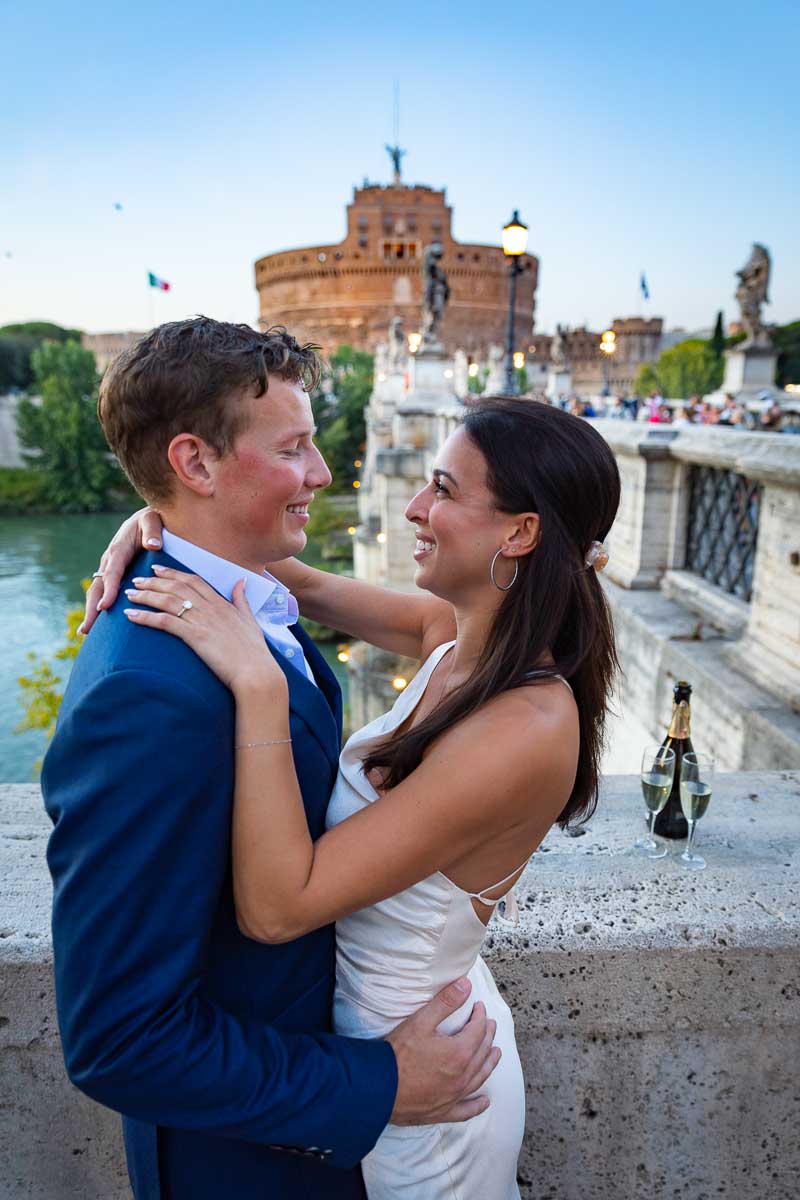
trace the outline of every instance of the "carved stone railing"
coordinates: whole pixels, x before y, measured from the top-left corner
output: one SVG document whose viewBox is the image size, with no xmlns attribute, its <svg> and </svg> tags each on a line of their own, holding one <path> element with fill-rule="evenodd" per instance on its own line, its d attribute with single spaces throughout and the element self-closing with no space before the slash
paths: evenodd
<svg viewBox="0 0 800 1200">
<path fill-rule="evenodd" d="M 708 814 L 698 827 L 697 848 L 709 861 L 706 872 L 683 872 L 677 859 L 681 844 L 657 863 L 626 855 L 626 848 L 644 827 L 638 778 L 608 778 L 598 811 L 580 838 L 552 830 L 518 885 L 522 917 L 517 927 L 491 923 L 483 952 L 514 1015 L 527 1092 L 526 1136 L 519 1167 L 523 1200 L 647 1200 L 725 1196 L 733 1200 L 796 1200 L 800 1152 L 797 1080 L 800 1076 L 800 899 L 796 884 L 799 837 L 800 773 L 720 775 Z M 130 1200 L 117 1117 L 86 1099 L 69 1084 L 62 1063 L 54 1003 L 49 918 L 51 890 L 43 853 L 50 827 L 36 786 L 4 785 L 0 790 L 0 1191 L 1 1200 Z"/>
<path fill-rule="evenodd" d="M 592 421 L 614 451 L 623 481 L 620 511 L 610 538 L 611 557 L 606 576 L 623 589 L 659 589 L 701 615 L 710 626 L 739 641 L 728 649 L 728 657 L 750 678 L 796 712 L 800 710 L 800 439 L 790 435 L 758 434 L 711 428 L 672 429 L 610 420 Z M 699 501 L 692 513 L 692 472 L 697 467 L 712 471 L 712 478 L 742 481 L 730 488 L 733 517 L 741 525 L 722 561 L 719 582 L 734 580 L 735 587 L 717 586 L 707 581 L 715 572 L 702 569 L 703 558 L 688 541 Z"/>
</svg>

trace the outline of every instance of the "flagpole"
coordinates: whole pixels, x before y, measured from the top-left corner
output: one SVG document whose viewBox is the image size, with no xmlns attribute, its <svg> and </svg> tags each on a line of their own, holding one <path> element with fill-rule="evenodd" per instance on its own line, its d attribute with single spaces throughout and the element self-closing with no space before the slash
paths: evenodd
<svg viewBox="0 0 800 1200">
<path fill-rule="evenodd" d="M 150 282 L 150 274 L 148 271 L 148 302 L 149 324 L 148 332 L 152 330 L 155 326 L 155 309 L 153 292 L 155 290 Z"/>
</svg>

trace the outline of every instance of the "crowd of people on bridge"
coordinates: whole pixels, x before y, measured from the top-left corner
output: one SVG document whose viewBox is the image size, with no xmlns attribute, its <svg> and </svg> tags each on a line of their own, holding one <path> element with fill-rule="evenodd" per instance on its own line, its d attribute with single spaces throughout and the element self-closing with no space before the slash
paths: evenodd
<svg viewBox="0 0 800 1200">
<path fill-rule="evenodd" d="M 655 390 L 646 398 L 618 394 L 600 398 L 582 399 L 575 395 L 558 399 L 557 404 L 575 415 L 590 418 L 606 418 L 672 426 L 676 428 L 695 426 L 717 426 L 725 428 L 776 433 L 783 432 L 800 432 L 800 426 L 788 419 L 779 402 L 767 391 L 760 394 L 757 408 L 749 407 L 742 403 L 731 393 L 727 393 L 721 406 L 694 393 L 684 402 L 667 400 Z"/>
</svg>

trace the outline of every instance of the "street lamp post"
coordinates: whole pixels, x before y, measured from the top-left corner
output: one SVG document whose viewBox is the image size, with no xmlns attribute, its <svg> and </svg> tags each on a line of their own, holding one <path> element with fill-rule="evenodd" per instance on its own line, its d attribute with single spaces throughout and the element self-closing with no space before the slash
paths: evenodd
<svg viewBox="0 0 800 1200">
<path fill-rule="evenodd" d="M 610 393 L 609 366 L 612 357 L 616 350 L 616 333 L 612 330 L 607 330 L 601 335 L 600 350 L 603 355 L 603 396 L 608 397 Z"/>
<path fill-rule="evenodd" d="M 524 254 L 527 246 L 528 228 L 520 219 L 518 211 L 514 210 L 511 220 L 503 228 L 502 244 L 504 253 L 509 264 L 509 307 L 506 346 L 506 393 L 513 395 L 517 394 L 514 360 L 514 324 L 517 276 L 522 272 L 523 268 L 520 263 L 520 259 Z"/>
</svg>

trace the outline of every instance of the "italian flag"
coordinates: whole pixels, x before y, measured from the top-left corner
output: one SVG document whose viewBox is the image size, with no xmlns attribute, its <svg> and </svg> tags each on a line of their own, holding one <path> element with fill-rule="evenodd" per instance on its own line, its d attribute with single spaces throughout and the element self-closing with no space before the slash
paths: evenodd
<svg viewBox="0 0 800 1200">
<path fill-rule="evenodd" d="M 149 286 L 165 292 L 170 290 L 170 283 L 161 279 L 151 272 L 148 273 Z"/>
</svg>

